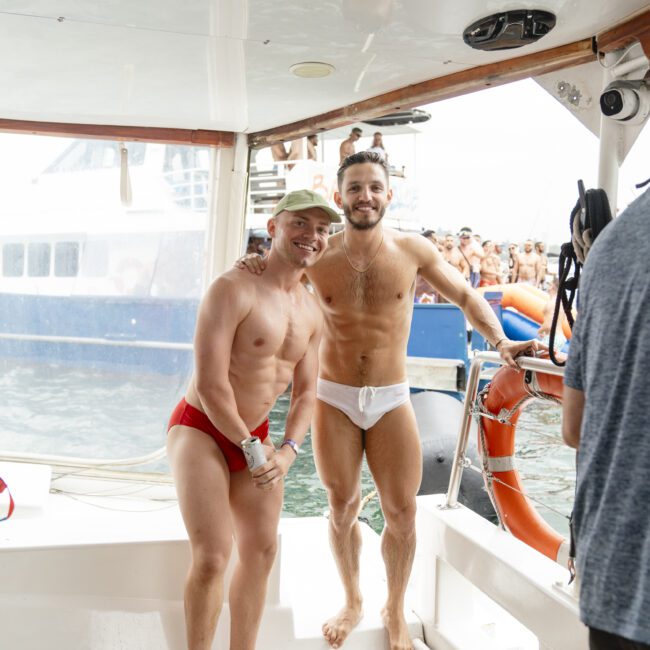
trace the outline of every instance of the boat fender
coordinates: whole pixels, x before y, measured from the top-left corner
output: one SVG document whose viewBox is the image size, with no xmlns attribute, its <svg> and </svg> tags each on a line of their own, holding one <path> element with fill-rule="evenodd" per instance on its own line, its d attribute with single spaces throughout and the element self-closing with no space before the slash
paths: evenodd
<svg viewBox="0 0 650 650">
<path fill-rule="evenodd" d="M 420 436 L 423 460 L 423 471 L 421 484 L 418 494 L 445 494 L 448 489 L 450 475 L 453 464 L 458 434 L 463 411 L 463 404 L 456 398 L 449 394 L 435 391 L 424 391 L 410 395 L 415 414 Z M 496 522 L 497 518 L 480 473 L 466 470 L 463 475 L 458 498 L 459 502 L 492 522 Z M 466 456 L 477 469 L 480 465 L 476 442 L 478 429 L 474 422 Z"/>
</svg>

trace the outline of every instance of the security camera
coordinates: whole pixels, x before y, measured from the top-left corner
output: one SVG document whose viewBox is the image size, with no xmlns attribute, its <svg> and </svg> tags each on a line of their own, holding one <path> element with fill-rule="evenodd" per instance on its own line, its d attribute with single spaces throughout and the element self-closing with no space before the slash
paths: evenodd
<svg viewBox="0 0 650 650">
<path fill-rule="evenodd" d="M 632 81 L 618 80 L 609 84 L 600 96 L 600 102 L 601 112 L 607 117 L 626 124 L 642 124 L 650 113 L 650 91 L 644 80 Z"/>
</svg>

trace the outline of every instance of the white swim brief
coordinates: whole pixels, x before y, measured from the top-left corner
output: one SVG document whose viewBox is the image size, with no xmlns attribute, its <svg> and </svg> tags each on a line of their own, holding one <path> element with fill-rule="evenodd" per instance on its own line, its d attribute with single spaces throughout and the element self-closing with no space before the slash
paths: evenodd
<svg viewBox="0 0 650 650">
<path fill-rule="evenodd" d="M 371 429 L 384 415 L 400 406 L 409 400 L 410 394 L 408 382 L 393 385 L 376 387 L 367 386 L 359 387 L 344 385 L 319 378 L 317 384 L 317 397 L 322 401 L 340 410 L 355 424 L 363 430 Z"/>
</svg>

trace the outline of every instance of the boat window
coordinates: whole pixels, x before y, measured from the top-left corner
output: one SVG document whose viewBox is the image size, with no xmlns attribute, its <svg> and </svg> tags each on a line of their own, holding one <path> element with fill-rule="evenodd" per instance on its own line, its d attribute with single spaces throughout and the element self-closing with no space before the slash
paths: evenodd
<svg viewBox="0 0 650 650">
<path fill-rule="evenodd" d="M 18 243 L 3 244 L 2 255 L 2 260 L 3 276 L 8 277 L 21 277 L 24 272 L 25 248 L 24 244 Z"/>
<path fill-rule="evenodd" d="M 77 275 L 79 267 L 79 244 L 76 242 L 57 242 L 55 246 L 54 275 L 58 277 L 73 277 Z"/>
<path fill-rule="evenodd" d="M 108 263 L 108 242 L 104 240 L 86 240 L 83 245 L 83 250 L 81 260 L 81 266 L 80 275 L 83 277 L 104 277 L 108 275 L 109 264 Z"/>
<path fill-rule="evenodd" d="M 28 246 L 27 266 L 28 272 L 28 276 L 33 277 L 47 277 L 50 273 L 51 245 L 48 243 L 30 243 Z"/>
<path fill-rule="evenodd" d="M 121 203 L 119 148 L 116 142 L 26 136 L 0 137 L 0 168 L 11 160 L 12 182 L 0 195 L 0 246 L 3 286 L 0 295 L 0 374 L 3 378 L 3 407 L 0 411 L 0 450 L 104 460 L 146 456 L 165 445 L 167 420 L 188 385 L 193 368 L 193 333 L 206 270 L 206 236 L 211 156 L 209 150 L 155 143 L 128 143 L 132 203 Z M 168 472 L 166 460 L 151 464 L 127 469 Z M 174 159 L 180 176 L 173 181 L 163 167 Z M 134 169 L 137 160 L 145 163 Z"/>
</svg>

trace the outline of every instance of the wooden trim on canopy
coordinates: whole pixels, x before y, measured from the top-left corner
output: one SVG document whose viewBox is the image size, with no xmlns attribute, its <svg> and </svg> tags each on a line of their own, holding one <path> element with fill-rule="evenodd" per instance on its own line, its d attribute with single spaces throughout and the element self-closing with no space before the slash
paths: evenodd
<svg viewBox="0 0 650 650">
<path fill-rule="evenodd" d="M 563 46 L 491 64 L 476 67 L 402 88 L 326 113 L 304 120 L 267 130 L 249 134 L 249 146 L 258 148 L 358 122 L 465 94 L 489 87 L 496 86 L 561 69 L 591 62 L 596 58 L 591 38 Z"/>
<path fill-rule="evenodd" d="M 57 123 L 0 119 L 0 132 L 19 133 L 27 133 L 35 135 L 39 135 L 135 142 L 137 141 L 184 145 L 193 145 L 224 148 L 230 148 L 234 146 L 234 133 L 223 131 L 181 129 L 169 128 L 145 127 L 81 124 Z"/>
<path fill-rule="evenodd" d="M 596 37 L 598 51 L 604 53 L 611 52 L 624 47 L 637 40 L 641 43 L 644 52 L 646 57 L 650 59 L 650 9 L 631 18 L 625 22 L 607 31 L 603 32 Z"/>
</svg>

